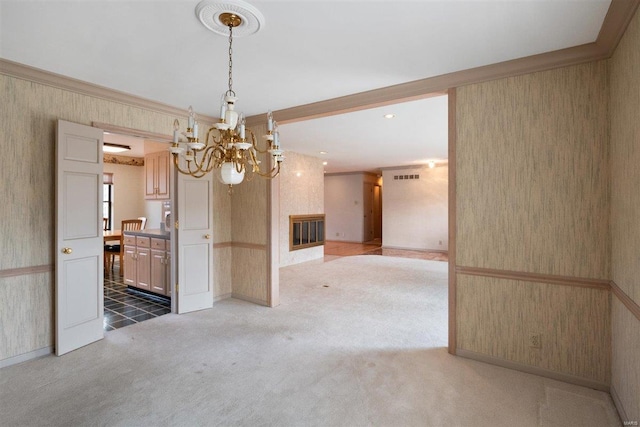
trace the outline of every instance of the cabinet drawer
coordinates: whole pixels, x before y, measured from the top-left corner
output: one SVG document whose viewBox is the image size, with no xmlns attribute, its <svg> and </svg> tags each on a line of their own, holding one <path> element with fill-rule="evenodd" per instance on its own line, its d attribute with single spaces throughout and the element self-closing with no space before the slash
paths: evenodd
<svg viewBox="0 0 640 427">
<path fill-rule="evenodd" d="M 153 238 L 151 238 L 151 247 L 152 249 L 165 250 L 165 239 Z"/>
<path fill-rule="evenodd" d="M 134 236 L 129 236 L 125 234 L 123 239 L 124 241 L 124 245 L 130 245 L 135 246 L 136 244 L 136 237 Z"/>
<path fill-rule="evenodd" d="M 150 240 L 152 240 L 148 237 L 143 237 L 137 236 L 136 239 L 136 244 L 138 247 L 149 248 L 151 243 Z"/>
</svg>

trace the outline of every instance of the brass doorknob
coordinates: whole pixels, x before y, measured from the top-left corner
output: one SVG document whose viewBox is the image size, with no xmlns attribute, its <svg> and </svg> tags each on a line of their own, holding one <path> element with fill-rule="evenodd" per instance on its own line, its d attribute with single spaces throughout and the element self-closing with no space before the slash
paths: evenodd
<svg viewBox="0 0 640 427">
<path fill-rule="evenodd" d="M 209 234 L 207 234 L 205 235 L 204 236 L 205 239 L 210 239 L 211 237 L 211 235 Z"/>
<path fill-rule="evenodd" d="M 72 248 L 71 248 L 66 247 L 62 249 L 62 252 L 65 254 L 71 254 L 73 252 Z"/>
</svg>

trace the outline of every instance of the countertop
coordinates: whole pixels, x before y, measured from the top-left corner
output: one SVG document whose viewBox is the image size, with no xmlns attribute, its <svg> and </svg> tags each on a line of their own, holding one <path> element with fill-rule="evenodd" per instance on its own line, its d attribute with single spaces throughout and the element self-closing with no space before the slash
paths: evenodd
<svg viewBox="0 0 640 427">
<path fill-rule="evenodd" d="M 123 235 L 128 235 L 146 237 L 166 239 L 170 239 L 170 231 L 164 231 L 160 229 L 144 229 L 146 230 L 132 231 L 124 231 Z"/>
</svg>

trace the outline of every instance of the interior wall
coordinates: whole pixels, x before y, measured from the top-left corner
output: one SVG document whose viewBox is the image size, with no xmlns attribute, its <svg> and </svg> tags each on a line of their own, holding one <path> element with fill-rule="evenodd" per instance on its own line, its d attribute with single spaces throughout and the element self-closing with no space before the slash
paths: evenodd
<svg viewBox="0 0 640 427">
<path fill-rule="evenodd" d="M 406 249 L 431 250 L 448 250 L 448 165 L 439 165 L 434 168 L 403 168 L 383 170 L 384 191 L 383 214 L 383 247 Z M 394 176 L 417 175 L 420 179 L 394 179 Z"/>
<path fill-rule="evenodd" d="M 640 345 L 640 266 L 637 259 L 640 248 L 640 167 L 640 123 L 638 119 L 640 110 L 640 14 L 636 12 L 609 64 L 610 68 L 611 188 L 612 280 L 628 298 L 630 306 L 636 309 L 635 314 L 614 295 L 612 318 L 612 395 L 617 396 L 619 409 L 625 414 L 628 420 L 640 420 L 640 358 L 638 352 Z"/>
<path fill-rule="evenodd" d="M 226 298 L 232 295 L 232 227 L 231 214 L 232 196 L 229 195 L 227 186 L 214 179 L 213 186 L 213 195 L 212 199 L 214 216 L 213 229 L 214 284 L 214 301 Z"/>
<path fill-rule="evenodd" d="M 231 200 L 231 219 L 232 261 L 231 269 L 233 297 L 264 305 L 269 305 L 269 293 L 270 261 L 267 253 L 270 224 L 268 214 L 268 201 L 269 197 L 268 180 L 256 176 L 250 181 L 246 179 L 240 184 L 233 187 L 233 193 L 229 196 Z M 262 135 L 266 135 L 266 124 L 249 128 L 263 144 Z M 261 166 L 269 164 L 269 159 L 261 154 Z"/>
<path fill-rule="evenodd" d="M 601 61 L 461 87 L 457 89 L 456 186 L 457 221 L 456 226 L 457 337 L 459 349 L 507 361 L 583 378 L 606 387 L 609 383 L 611 331 L 607 317 L 610 295 L 606 291 L 610 268 L 609 212 L 608 93 L 607 62 Z M 526 284 L 500 277 L 505 272 L 517 276 L 533 274 L 546 280 L 526 280 Z M 541 349 L 530 348 L 528 333 L 541 334 Z M 567 364 L 566 355 L 579 355 L 580 361 L 574 368 Z M 600 283 L 601 289 L 591 289 L 582 284 L 588 278 Z M 487 277 L 469 277 L 469 269 L 482 270 Z M 562 283 L 541 283 L 558 275 L 563 278 Z M 544 317 L 535 315 L 535 309 L 547 313 Z"/>
<path fill-rule="evenodd" d="M 114 181 L 113 188 L 113 229 L 120 229 L 121 221 L 125 219 L 134 219 L 143 216 L 147 216 L 147 204 L 144 198 L 144 167 L 128 165 L 104 163 L 104 172 L 112 172 Z M 151 222 L 147 222 L 147 228 L 150 228 Z M 158 217 L 160 209 L 158 206 Z"/>
<path fill-rule="evenodd" d="M 353 174 L 327 174 L 324 179 L 324 200 L 326 219 L 326 240 L 357 242 L 363 242 L 363 193 L 364 173 L 355 173 Z"/>
<path fill-rule="evenodd" d="M 54 256 L 54 207 L 55 131 L 57 118 L 90 126 L 94 121 L 161 134 L 170 134 L 173 127 L 174 116 L 53 87 L 0 74 L 0 122 L 4 124 L 1 139 L 3 154 L 0 159 L 0 214 L 4 219 L 0 223 L 0 233 L 3 243 L 0 255 L 0 314 L 2 321 L 0 332 L 0 361 L 34 352 L 50 350 L 54 343 L 53 328 Z M 29 163 L 23 159 L 33 159 Z"/>
<path fill-rule="evenodd" d="M 279 238 L 280 267 L 291 265 L 324 257 L 324 246 L 319 246 L 292 251 L 289 250 L 289 215 L 320 214 L 324 213 L 324 169 L 321 159 L 292 152 L 285 152 L 286 162 L 280 176 L 280 195 Z"/>
</svg>

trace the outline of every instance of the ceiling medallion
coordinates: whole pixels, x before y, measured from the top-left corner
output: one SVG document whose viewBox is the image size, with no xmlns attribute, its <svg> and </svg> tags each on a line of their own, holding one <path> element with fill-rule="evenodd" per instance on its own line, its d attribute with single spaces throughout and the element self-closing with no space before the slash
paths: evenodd
<svg viewBox="0 0 640 427">
<path fill-rule="evenodd" d="M 264 18 L 260 12 L 252 6 L 240 0 L 227 0 L 222 3 L 215 3 L 204 0 L 196 6 L 196 14 L 204 26 L 215 33 L 227 36 L 229 40 L 228 59 L 228 89 L 222 96 L 219 121 L 207 131 L 205 142 L 200 142 L 198 135 L 198 126 L 193 109 L 189 107 L 188 122 L 186 132 L 180 132 L 178 119 L 174 120 L 174 141 L 170 150 L 173 156 L 175 166 L 180 173 L 199 178 L 216 169 L 219 180 L 228 185 L 231 191 L 232 186 L 243 182 L 247 170 L 250 174 L 248 180 L 257 175 L 269 179 L 278 176 L 281 164 L 284 159 L 283 152 L 280 148 L 277 124 L 269 111 L 267 115 L 267 134 L 263 138 L 267 141 L 260 147 L 254 133 L 245 127 L 244 115 L 235 111 L 235 104 L 238 99 L 234 91 L 232 74 L 233 68 L 232 48 L 233 36 L 254 34 L 264 26 Z M 258 158 L 260 154 L 269 155 L 272 159 L 270 170 L 262 170 L 260 166 L 261 162 Z"/>
</svg>

